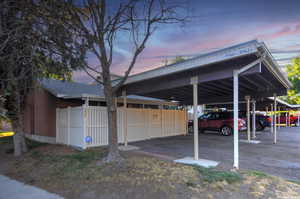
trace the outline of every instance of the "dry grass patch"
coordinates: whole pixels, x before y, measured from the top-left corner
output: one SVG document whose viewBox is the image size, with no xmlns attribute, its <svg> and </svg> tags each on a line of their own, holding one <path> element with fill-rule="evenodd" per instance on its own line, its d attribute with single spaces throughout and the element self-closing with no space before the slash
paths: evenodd
<svg viewBox="0 0 300 199">
<path fill-rule="evenodd" d="M 130 189 L 133 187 L 150 187 L 151 191 L 168 193 L 178 189 L 187 188 L 186 183 L 190 182 L 194 184 L 198 184 L 200 179 L 198 173 L 193 167 L 167 162 L 150 157 L 128 153 L 122 154 L 127 157 L 122 164 L 106 164 L 101 166 L 97 166 L 96 162 L 100 160 L 106 155 L 107 151 L 105 148 L 95 148 L 80 152 L 68 147 L 62 146 L 47 145 L 41 146 L 32 150 L 21 159 L 15 160 L 13 165 L 9 170 L 8 175 L 29 184 L 35 185 L 54 192 L 62 193 L 62 190 L 71 190 L 77 192 L 84 192 L 88 185 L 92 186 L 96 185 L 105 187 L 109 186 L 122 189 Z"/>
<path fill-rule="evenodd" d="M 132 152 L 122 152 L 126 160 L 121 164 L 104 164 L 97 167 L 97 162 L 107 155 L 107 148 L 94 148 L 83 151 L 79 151 L 69 147 L 57 145 L 36 145 L 32 150 L 23 157 L 18 159 L 13 158 L 12 153 L 8 172 L 6 174 L 25 183 L 34 185 L 59 194 L 65 197 L 74 199 L 87 198 L 93 199 L 126 198 L 159 198 L 165 199 L 170 198 L 213 198 L 217 199 L 222 198 L 226 199 L 243 198 L 247 199 L 258 198 L 300 198 L 300 185 L 286 181 L 280 178 L 273 177 L 258 171 L 231 172 L 184 165 L 166 161 Z"/>
</svg>

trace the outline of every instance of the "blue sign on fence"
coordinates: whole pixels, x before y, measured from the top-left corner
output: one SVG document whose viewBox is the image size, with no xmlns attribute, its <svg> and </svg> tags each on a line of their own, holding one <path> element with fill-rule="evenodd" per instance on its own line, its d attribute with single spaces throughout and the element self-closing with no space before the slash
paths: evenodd
<svg viewBox="0 0 300 199">
<path fill-rule="evenodd" d="M 87 143 L 91 143 L 92 141 L 92 137 L 90 136 L 86 136 L 85 139 L 86 144 Z"/>
</svg>

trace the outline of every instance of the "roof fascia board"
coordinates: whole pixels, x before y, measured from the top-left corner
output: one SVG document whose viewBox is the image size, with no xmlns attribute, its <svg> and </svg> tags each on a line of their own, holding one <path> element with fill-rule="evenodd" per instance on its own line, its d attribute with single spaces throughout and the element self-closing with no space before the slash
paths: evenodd
<svg viewBox="0 0 300 199">
<path fill-rule="evenodd" d="M 299 105 L 297 104 L 289 104 L 289 103 L 284 101 L 277 98 L 276 101 L 287 106 L 291 108 L 300 108 L 300 103 Z M 275 99 L 272 97 L 268 97 L 268 99 L 273 100 Z"/>
<path fill-rule="evenodd" d="M 213 63 L 224 61 L 243 56 L 251 54 L 258 52 L 257 46 L 258 48 L 259 43 L 255 40 L 248 42 L 238 45 L 223 49 L 202 55 L 198 57 L 187 60 L 176 64 L 170 65 L 141 73 L 129 77 L 125 83 L 125 85 L 131 83 L 153 78 L 183 71 L 183 70 L 187 70 L 207 65 Z"/>
<path fill-rule="evenodd" d="M 64 98 L 69 96 L 62 94 L 55 94 L 52 92 L 50 93 L 54 94 L 57 98 Z M 46 89 L 46 90 L 50 91 L 47 89 Z"/>
<path fill-rule="evenodd" d="M 180 104 L 177 102 L 161 101 L 149 100 L 133 99 L 127 98 L 127 103 L 140 104 L 158 105 L 163 105 L 176 106 Z M 88 98 L 93 101 L 100 101 L 105 102 L 105 98 L 89 96 L 86 96 L 81 98 L 84 99 Z M 123 100 L 122 98 L 118 98 L 117 101 L 119 102 L 123 102 Z"/>
<path fill-rule="evenodd" d="M 284 76 L 283 72 L 280 68 L 277 63 L 274 59 L 270 52 L 266 46 L 264 42 L 260 42 L 260 46 L 264 52 L 262 53 L 266 53 L 267 56 L 266 57 L 263 61 L 265 64 L 277 79 L 288 89 L 292 87 L 292 85 L 287 78 L 287 77 Z"/>
<path fill-rule="evenodd" d="M 162 105 L 168 105 L 175 106 L 180 104 L 177 102 L 173 102 L 158 100 L 157 101 L 153 100 L 147 100 L 135 99 L 127 98 L 127 102 L 129 103 L 144 104 Z M 87 98 L 91 99 L 89 100 L 100 101 L 105 101 L 105 98 L 94 95 L 83 94 L 80 96 L 63 96 L 60 98 L 67 99 L 80 99 L 85 100 Z M 118 102 L 123 102 L 123 100 L 122 98 L 118 98 Z"/>
</svg>

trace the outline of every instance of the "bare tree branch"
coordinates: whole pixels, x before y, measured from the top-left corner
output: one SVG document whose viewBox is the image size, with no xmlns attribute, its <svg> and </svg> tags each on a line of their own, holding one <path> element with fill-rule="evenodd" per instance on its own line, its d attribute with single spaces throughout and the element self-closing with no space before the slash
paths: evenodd
<svg viewBox="0 0 300 199">
<path fill-rule="evenodd" d="M 58 0 L 46 0 L 46 10 L 52 20 L 43 19 L 50 30 L 57 34 L 57 37 L 52 37 L 44 39 L 52 41 L 46 45 L 52 45 L 54 49 L 47 53 L 52 57 L 64 60 L 65 58 L 74 57 L 71 63 L 78 63 L 87 74 L 95 81 L 103 85 L 107 107 L 109 139 L 109 151 L 108 160 L 114 160 L 119 159 L 116 121 L 117 117 L 116 110 L 116 97 L 119 90 L 126 81 L 131 72 L 134 67 L 139 56 L 143 51 L 148 41 L 161 24 L 170 24 L 182 22 L 184 19 L 178 16 L 178 11 L 172 0 L 145 0 L 141 1 L 137 0 L 123 0 L 117 3 L 113 1 L 99 0 L 83 0 L 79 1 L 73 0 L 64 1 Z M 112 82 L 111 72 L 115 54 L 120 38 L 128 42 L 128 47 L 132 48 L 132 55 L 124 75 L 115 86 Z M 86 62 L 86 58 L 91 55 L 95 56 L 100 65 L 96 67 L 89 66 Z M 48 12 L 57 4 L 57 8 L 62 9 L 52 13 Z M 101 80 L 99 78 L 100 74 Z"/>
</svg>

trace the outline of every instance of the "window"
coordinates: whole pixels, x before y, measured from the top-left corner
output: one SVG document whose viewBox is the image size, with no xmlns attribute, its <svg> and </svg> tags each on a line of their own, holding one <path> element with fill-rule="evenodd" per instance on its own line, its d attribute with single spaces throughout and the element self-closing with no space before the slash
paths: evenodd
<svg viewBox="0 0 300 199">
<path fill-rule="evenodd" d="M 212 119 L 217 119 L 215 120 L 220 119 L 220 113 L 215 113 L 212 115 Z"/>
<path fill-rule="evenodd" d="M 212 117 L 212 113 L 208 113 L 203 115 L 199 118 L 202 119 L 210 119 Z"/>
</svg>

